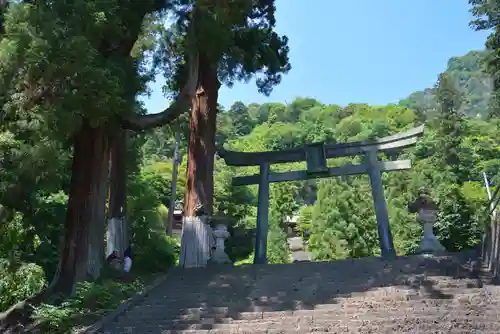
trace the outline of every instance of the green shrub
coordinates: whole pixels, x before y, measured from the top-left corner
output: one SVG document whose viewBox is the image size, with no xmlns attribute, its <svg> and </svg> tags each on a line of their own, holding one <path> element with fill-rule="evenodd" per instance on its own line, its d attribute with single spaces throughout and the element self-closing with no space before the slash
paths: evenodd
<svg viewBox="0 0 500 334">
<path fill-rule="evenodd" d="M 40 330 L 45 333 L 68 333 L 74 324 L 78 324 L 81 326 L 89 325 L 98 319 L 105 313 L 118 307 L 120 303 L 136 294 L 140 290 L 145 286 L 142 280 L 136 280 L 130 283 L 121 283 L 110 280 L 106 280 L 98 283 L 86 282 L 77 285 L 76 296 L 67 300 L 60 304 L 45 303 L 37 307 L 34 312 L 33 319 L 41 323 Z"/>
<path fill-rule="evenodd" d="M 241 260 L 245 260 L 251 256 L 254 250 L 255 242 L 255 234 L 253 230 L 249 229 L 245 229 L 237 227 L 233 228 L 231 225 L 229 228 L 230 236 L 225 242 L 225 250 L 228 255 L 233 262 L 237 262 Z"/>
<path fill-rule="evenodd" d="M 134 271 L 153 273 L 160 272 L 165 272 L 177 263 L 180 250 L 180 245 L 176 239 L 160 233 L 152 233 L 147 240 L 144 239 L 136 240 L 137 245 L 134 249 L 134 260 L 133 265 Z"/>
<path fill-rule="evenodd" d="M 273 223 L 272 220 L 269 227 L 269 230 L 267 244 L 267 251 L 268 263 L 273 264 L 281 264 L 290 263 L 290 252 L 289 247 L 287 241 L 287 236 L 285 232 L 278 226 L 277 222 Z"/>
<path fill-rule="evenodd" d="M 301 236 L 307 241 L 308 237 L 305 237 L 306 231 L 310 231 L 312 222 L 312 218 L 314 207 L 315 206 L 305 206 L 300 209 L 299 217 L 297 223 L 297 227 L 299 231 Z"/>
<path fill-rule="evenodd" d="M 32 295 L 41 291 L 47 284 L 44 271 L 41 266 L 31 263 L 23 263 L 15 265 L 4 259 L 0 259 L 0 311 L 3 311 L 18 302 L 24 300 Z"/>
<path fill-rule="evenodd" d="M 180 248 L 179 244 L 174 238 L 166 236 L 164 226 L 165 218 L 165 209 L 161 202 L 162 197 L 156 188 L 150 185 L 146 176 L 139 174 L 130 176 L 128 187 L 128 220 L 130 223 L 130 233 L 133 246 L 134 260 L 132 270 L 142 272 L 164 272 L 176 264 Z"/>
</svg>

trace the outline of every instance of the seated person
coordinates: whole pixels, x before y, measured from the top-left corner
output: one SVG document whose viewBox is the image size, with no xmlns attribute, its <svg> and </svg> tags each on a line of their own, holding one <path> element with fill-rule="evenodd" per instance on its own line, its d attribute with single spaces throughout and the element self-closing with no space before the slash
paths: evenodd
<svg viewBox="0 0 500 334">
<path fill-rule="evenodd" d="M 106 260 L 108 264 L 112 267 L 117 270 L 121 267 L 121 260 L 119 256 L 118 251 L 114 250 L 107 258 Z"/>
<path fill-rule="evenodd" d="M 107 262 L 110 262 L 116 259 L 119 259 L 118 251 L 114 250 L 107 258 Z"/>
<path fill-rule="evenodd" d="M 130 271 L 132 264 L 132 257 L 131 244 L 130 242 L 127 248 L 124 253 L 124 259 L 123 270 L 128 273 Z"/>
</svg>

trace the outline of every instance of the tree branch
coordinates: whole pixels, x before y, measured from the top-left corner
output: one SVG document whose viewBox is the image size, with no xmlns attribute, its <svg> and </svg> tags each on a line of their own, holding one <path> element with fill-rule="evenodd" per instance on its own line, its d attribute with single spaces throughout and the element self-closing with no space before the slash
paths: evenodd
<svg viewBox="0 0 500 334">
<path fill-rule="evenodd" d="M 122 119 L 122 126 L 123 128 L 135 131 L 140 131 L 162 126 L 171 122 L 181 115 L 184 112 L 188 110 L 195 95 L 198 81 L 199 71 L 199 56 L 196 51 L 193 56 L 190 57 L 189 64 L 189 77 L 187 82 L 174 101 L 168 108 L 161 112 L 154 114 L 141 115 L 133 114 Z"/>
</svg>

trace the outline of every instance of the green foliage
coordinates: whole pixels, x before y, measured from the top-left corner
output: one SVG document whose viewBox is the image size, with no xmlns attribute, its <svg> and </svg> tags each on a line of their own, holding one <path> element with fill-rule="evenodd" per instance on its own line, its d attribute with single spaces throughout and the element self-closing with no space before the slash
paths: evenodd
<svg viewBox="0 0 500 334">
<path fill-rule="evenodd" d="M 133 296 L 144 287 L 144 280 L 137 279 L 129 283 L 123 283 L 107 280 L 97 283 L 85 282 L 77 285 L 76 296 L 64 301 L 60 304 L 52 303 L 45 303 L 36 308 L 34 314 L 34 320 L 41 322 L 40 331 L 48 333 L 66 333 L 70 332 L 74 329 L 88 325 L 100 318 L 105 312 L 115 309 L 123 301 Z"/>
<path fill-rule="evenodd" d="M 299 217 L 297 223 L 300 234 L 304 237 L 306 231 L 310 230 L 312 226 L 313 216 L 313 211 L 314 207 L 312 206 L 305 206 L 300 209 Z"/>
<path fill-rule="evenodd" d="M 471 11 L 475 18 L 471 23 L 471 26 L 477 30 L 485 30 L 490 32 L 486 43 L 486 47 L 490 52 L 484 57 L 484 64 L 487 72 L 493 80 L 493 86 L 492 97 L 488 114 L 489 118 L 498 118 L 500 115 L 500 65 L 498 61 L 500 53 L 500 45 L 498 25 L 498 14 L 500 7 L 500 1 L 496 0 L 468 0 L 472 7 Z"/>
<path fill-rule="evenodd" d="M 353 180 L 349 182 L 334 179 L 320 182 L 318 190 L 318 200 L 314 206 L 311 227 L 311 236 L 309 240 L 309 248 L 315 259 L 322 260 L 342 259 L 348 257 L 362 257 L 376 254 L 378 250 L 378 240 L 376 232 L 376 224 L 374 214 L 373 204 L 370 197 L 366 196 L 369 186 L 365 180 Z"/>
<path fill-rule="evenodd" d="M 174 2 L 176 11 L 171 29 L 164 35 L 163 42 L 165 47 L 160 49 L 155 58 L 157 63 L 162 64 L 167 81 L 167 90 L 174 93 L 184 86 L 187 79 L 187 54 L 195 48 L 200 53 L 200 60 L 206 68 L 217 68 L 218 81 L 231 87 L 236 81 L 248 81 L 254 76 L 258 91 L 269 96 L 273 87 L 280 83 L 282 74 L 290 71 L 289 57 L 288 38 L 277 34 L 274 29 L 276 23 L 275 16 L 275 0 L 264 0 L 258 1 L 248 0 L 225 2 L 215 2 L 208 0 L 178 0 Z"/>
<path fill-rule="evenodd" d="M 426 133 L 415 148 L 400 153 L 383 156 L 384 159 L 411 159 L 413 164 L 412 170 L 405 172 L 395 172 L 384 175 L 385 190 L 395 246 L 398 254 L 409 254 L 415 252 L 418 248 L 422 232 L 414 214 L 408 213 L 408 206 L 421 188 L 432 189 L 441 211 L 440 220 L 436 227 L 436 234 L 452 250 L 464 249 L 477 244 L 485 204 L 486 194 L 482 186 L 482 171 L 487 170 L 491 179 L 499 180 L 498 157 L 499 141 L 495 133 L 497 124 L 494 120 L 487 122 L 477 119 L 464 118 L 459 102 L 468 99 L 454 88 L 454 84 L 445 73 L 434 91 L 437 103 L 433 113 L 420 114 L 406 107 L 393 105 L 378 107 L 352 104 L 344 108 L 336 106 L 324 106 L 310 99 L 301 98 L 293 102 L 293 107 L 277 104 L 251 105 L 247 106 L 250 117 L 248 126 L 254 127 L 250 134 L 228 141 L 227 148 L 239 151 L 258 151 L 277 150 L 295 147 L 317 140 L 324 140 L 328 142 L 346 142 L 380 137 L 401 132 L 426 120 Z M 269 240 L 279 240 L 269 245 L 269 257 L 273 251 L 284 260 L 285 238 L 274 236 L 285 231 L 282 217 L 294 215 L 300 206 L 305 205 L 299 214 L 298 227 L 301 234 L 310 227 L 311 233 L 309 247 L 315 258 L 324 260 L 339 258 L 375 255 L 380 253 L 371 193 L 366 177 L 347 177 L 339 179 L 313 180 L 301 183 L 280 183 L 271 185 Z M 257 173 L 257 168 L 242 168 L 225 173 L 226 177 Z M 273 165 L 275 172 L 303 169 L 305 164 Z M 339 158 L 328 162 L 329 166 L 337 166 L 347 163 L 360 163 L 360 158 Z M 451 189 L 455 185 L 463 189 L 459 192 L 448 192 L 441 189 Z M 255 221 L 255 215 L 241 221 Z M 250 192 L 256 197 L 256 188 L 251 187 Z M 287 117 L 287 110 L 293 110 L 293 116 Z M 277 224 L 281 226 L 281 232 L 276 229 Z M 453 207 L 450 203 L 462 203 Z M 219 130 L 230 131 L 230 127 Z M 226 138 L 232 138 L 227 131 Z"/>
<path fill-rule="evenodd" d="M 441 162 L 441 168 L 446 169 L 457 177 L 456 181 L 461 182 L 464 177 L 460 172 L 459 168 L 461 143 L 465 132 L 465 122 L 463 117 L 459 110 L 461 105 L 462 98 L 449 75 L 443 72 L 439 77 L 436 87 L 436 97 L 440 107 L 437 113 L 437 148 L 435 154 L 435 158 Z"/>
<path fill-rule="evenodd" d="M 235 102 L 231 107 L 227 113 L 228 118 L 233 122 L 231 127 L 235 137 L 238 137 L 246 135 L 250 133 L 253 127 L 251 122 L 249 113 L 248 112 L 248 108 L 241 102 Z"/>
<path fill-rule="evenodd" d="M 287 235 L 280 226 L 280 222 L 275 219 L 271 219 L 269 223 L 269 227 L 267 244 L 268 256 L 268 263 L 273 264 L 282 264 L 290 262 L 290 251 L 287 242 Z"/>
<path fill-rule="evenodd" d="M 273 217 L 278 221 L 284 221 L 287 216 L 291 216 L 297 211 L 298 207 L 296 200 L 298 196 L 298 190 L 299 188 L 297 182 L 284 182 L 282 183 L 277 183 L 271 184 L 270 201 L 270 212 Z"/>
<path fill-rule="evenodd" d="M 8 308 L 16 303 L 29 297 L 36 293 L 40 292 L 47 284 L 43 268 L 33 263 L 13 263 L 4 259 L 0 259 L 0 311 L 4 311 Z"/>
<path fill-rule="evenodd" d="M 242 259 L 242 260 L 235 261 L 233 264 L 236 266 L 245 265 L 249 265 L 253 264 L 254 259 L 255 255 L 254 251 L 247 256 L 247 257 Z"/>
<path fill-rule="evenodd" d="M 478 221 L 473 219 L 472 213 L 465 197 L 462 192 L 462 189 L 457 185 L 448 185 L 439 190 L 439 198 L 440 198 L 438 219 L 435 225 L 436 234 L 445 248 L 450 251 L 458 251 L 472 247 L 479 244 L 483 230 L 481 225 Z"/>
<path fill-rule="evenodd" d="M 259 90 L 267 95 L 289 69 L 287 38 L 274 33 L 275 9 L 273 0 L 217 2 L 202 0 L 178 0 L 169 2 L 169 13 L 177 25 L 167 31 L 163 24 L 166 2 L 153 0 L 135 1 L 13 1 L 3 17 L 0 45 L 0 219 L 0 308 L 4 309 L 44 288 L 56 269 L 71 175 L 71 138 L 85 117 L 94 125 L 115 125 L 116 117 L 132 112 L 145 113 L 137 101 L 154 71 L 161 65 L 168 82 L 167 91 L 176 92 L 186 78 L 185 50 L 192 46 L 186 36 L 190 19 L 197 17 L 196 36 L 202 57 L 217 65 L 219 80 L 227 85 L 256 76 Z M 251 104 L 236 102 L 226 112 L 219 106 L 217 145 L 240 151 L 265 151 L 286 149 L 320 141 L 334 143 L 377 138 L 405 130 L 422 122 L 426 122 L 426 133 L 415 149 L 400 153 L 388 152 L 382 159 L 413 159 L 413 170 L 384 175 L 384 184 L 393 235 L 398 254 L 412 253 L 417 249 L 422 230 L 414 215 L 408 213 L 407 206 L 422 187 L 429 189 L 439 205 L 439 218 L 436 228 L 436 235 L 449 250 L 461 250 L 479 243 L 486 201 L 481 172 L 486 171 L 494 184 L 500 183 L 500 152 L 498 100 L 488 112 L 489 95 L 497 96 L 500 86 L 497 30 L 492 32 L 485 51 L 473 51 L 462 57 L 451 58 L 436 87 L 412 94 L 398 105 L 370 106 L 365 104 L 327 105 L 308 97 L 297 98 L 288 105 L 279 103 Z M 290 261 L 284 217 L 295 215 L 301 206 L 298 225 L 301 232 L 311 229 L 309 244 L 315 259 L 326 260 L 379 254 L 375 217 L 367 176 L 357 176 L 272 185 L 268 242 L 269 263 L 286 263 Z M 154 272 L 164 272 L 177 262 L 178 242 L 164 235 L 165 207 L 161 205 L 170 192 L 175 131 L 181 132 L 181 154 L 186 155 L 187 123 L 183 118 L 180 123 L 130 137 L 127 155 L 127 217 L 135 254 L 133 271 L 142 276 Z M 79 284 L 77 296 L 58 304 L 49 302 L 36 309 L 35 318 L 43 321 L 42 333 L 67 333 L 74 323 L 91 321 L 137 291 L 143 284 L 142 279 L 125 284 L 105 279 L 97 282 Z M 235 218 L 231 231 L 255 229 L 257 187 L 232 187 L 231 180 L 233 176 L 255 174 L 258 168 L 231 168 L 216 158 L 214 212 Z M 476 29 L 490 29 L 497 26 L 498 1 L 471 0 Z M 238 264 L 252 262 L 254 254 L 251 231 L 241 239 L 235 236 L 227 242 L 228 253 Z M 180 167 L 176 198 L 181 199 L 185 190 L 186 158 Z M 274 172 L 305 169 L 304 163 L 273 165 Z M 329 167 L 361 162 L 359 157 L 328 160 Z M 155 51 L 153 69 L 146 69 L 145 51 Z M 142 36 L 134 36 L 134 28 L 142 27 Z M 131 43 L 136 46 L 120 55 Z M 484 64 L 488 74 L 481 72 Z"/>
<path fill-rule="evenodd" d="M 143 272 L 163 272 L 175 265 L 178 259 L 179 247 L 178 241 L 165 235 L 165 217 L 161 215 L 160 203 L 163 196 L 160 192 L 163 189 L 157 187 L 157 183 L 151 182 L 151 180 L 156 180 L 163 176 L 158 174 L 154 175 L 152 171 L 146 168 L 143 172 L 129 176 L 128 189 L 128 220 L 130 223 L 130 232 L 133 245 L 134 257 L 134 269 Z M 155 253 L 155 257 L 150 255 Z"/>
<path fill-rule="evenodd" d="M 242 221 L 247 216 L 251 214 L 251 206 L 255 201 L 254 197 L 247 187 L 236 187 L 232 185 L 232 178 L 236 171 L 234 167 L 226 166 L 222 158 L 215 161 L 214 194 L 214 214 L 223 216 L 230 217 L 237 223 Z"/>
<path fill-rule="evenodd" d="M 470 117 L 477 117 L 484 118 L 488 116 L 490 112 L 488 108 L 492 91 L 492 82 L 493 72 L 487 73 L 483 72 L 484 62 L 495 56 L 487 51 L 470 51 L 466 55 L 459 57 L 452 57 L 448 62 L 447 68 L 445 72 L 450 78 L 460 93 L 464 97 L 459 111 Z M 399 102 L 400 105 L 406 106 L 418 112 L 432 117 L 439 107 L 436 97 L 436 89 L 429 88 L 422 91 L 415 92 Z"/>
</svg>

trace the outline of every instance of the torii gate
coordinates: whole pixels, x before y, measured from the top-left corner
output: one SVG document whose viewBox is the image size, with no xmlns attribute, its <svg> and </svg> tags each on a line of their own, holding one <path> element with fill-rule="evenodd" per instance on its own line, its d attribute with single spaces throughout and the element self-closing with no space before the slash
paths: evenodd
<svg viewBox="0 0 500 334">
<path fill-rule="evenodd" d="M 269 205 L 269 182 L 276 182 L 302 180 L 346 175 L 369 174 L 376 216 L 379 240 L 382 257 L 389 257 L 395 256 L 392 233 L 390 229 L 388 213 L 381 176 L 382 172 L 411 169 L 411 160 L 379 161 L 377 156 L 378 152 L 396 151 L 413 146 L 417 143 L 417 139 L 423 135 L 424 125 L 408 130 L 408 131 L 374 140 L 335 144 L 316 143 L 305 145 L 304 147 L 277 151 L 259 152 L 239 152 L 223 150 L 219 151 L 219 155 L 224 159 L 226 164 L 232 166 L 260 166 L 260 173 L 255 175 L 234 177 L 232 182 L 234 186 L 258 184 L 258 201 L 256 242 L 254 264 L 267 264 L 267 244 Z M 307 170 L 278 173 L 270 173 L 270 164 L 300 162 L 305 160 L 307 164 Z M 327 159 L 356 155 L 364 155 L 364 163 L 359 165 L 349 164 L 339 167 L 327 168 Z"/>
</svg>

